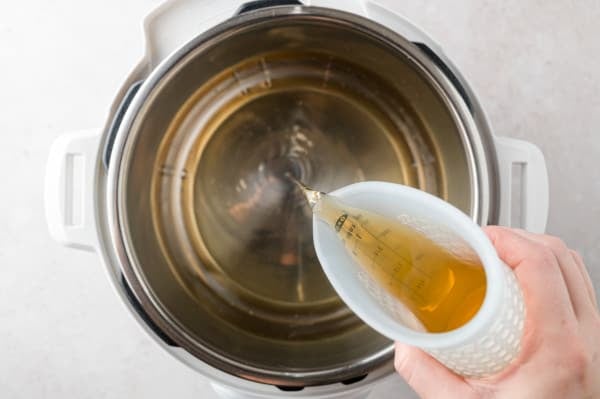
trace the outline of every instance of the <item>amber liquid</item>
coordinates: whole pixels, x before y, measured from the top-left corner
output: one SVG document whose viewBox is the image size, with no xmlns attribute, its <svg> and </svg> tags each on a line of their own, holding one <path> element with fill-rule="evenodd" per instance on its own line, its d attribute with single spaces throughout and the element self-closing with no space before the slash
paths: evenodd
<svg viewBox="0 0 600 399">
<path fill-rule="evenodd" d="M 482 304 L 485 295 L 486 281 L 484 270 L 480 262 L 472 259 L 462 258 L 450 252 L 413 228 L 371 212 L 350 207 L 331 196 L 323 195 L 313 209 L 317 216 L 333 228 L 352 257 L 379 286 L 409 309 L 428 332 L 445 332 L 462 326 L 474 316 Z"/>
</svg>

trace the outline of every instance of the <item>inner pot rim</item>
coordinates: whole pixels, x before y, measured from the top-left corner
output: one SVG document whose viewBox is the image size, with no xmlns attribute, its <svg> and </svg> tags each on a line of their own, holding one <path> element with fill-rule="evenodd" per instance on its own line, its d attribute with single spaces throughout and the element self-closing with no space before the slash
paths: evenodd
<svg viewBox="0 0 600 399">
<path fill-rule="evenodd" d="M 206 348 L 199 352 L 197 342 L 174 324 L 145 283 L 144 278 L 135 261 L 135 254 L 127 239 L 128 228 L 124 218 L 124 205 L 122 184 L 125 171 L 121 166 L 126 163 L 137 134 L 129 134 L 145 103 L 152 96 L 157 95 L 163 78 L 177 68 L 178 64 L 192 53 L 198 51 L 216 38 L 222 39 L 223 34 L 252 25 L 271 22 L 275 18 L 318 18 L 338 25 L 346 24 L 393 46 L 397 51 L 401 51 L 413 58 L 436 86 L 449 97 L 456 100 L 450 104 L 463 133 L 462 119 L 459 110 L 470 118 L 470 113 L 451 83 L 446 81 L 443 73 L 434 74 L 423 66 L 432 63 L 409 42 L 397 34 L 367 19 L 338 11 L 313 7 L 276 7 L 278 8 L 258 11 L 236 17 L 208 31 L 192 40 L 160 64 L 150 75 L 142 85 L 126 112 L 116 138 L 108 174 L 107 201 L 110 231 L 113 233 L 111 237 L 125 277 L 134 294 L 151 319 L 175 342 L 184 349 L 205 362 L 226 372 L 250 380 L 278 385 L 308 385 L 338 382 L 344 379 L 342 374 L 349 375 L 348 369 L 355 375 L 358 368 L 371 373 L 371 368 L 365 370 L 365 366 L 372 365 L 374 369 L 389 364 L 393 351 L 393 346 L 372 355 L 359 364 L 354 364 L 352 368 L 336 369 L 319 372 L 288 373 L 284 378 L 280 373 L 262 369 L 250 370 L 257 375 L 248 375 L 249 367 L 237 367 L 230 361 L 223 361 L 218 354 L 212 353 Z M 473 203 L 479 213 L 477 170 L 473 170 L 472 182 L 475 194 Z M 486 223 L 481 215 L 475 214 L 478 223 Z M 472 152 L 470 142 L 464 143 Z M 470 167 L 475 163 L 471 158 Z"/>
</svg>

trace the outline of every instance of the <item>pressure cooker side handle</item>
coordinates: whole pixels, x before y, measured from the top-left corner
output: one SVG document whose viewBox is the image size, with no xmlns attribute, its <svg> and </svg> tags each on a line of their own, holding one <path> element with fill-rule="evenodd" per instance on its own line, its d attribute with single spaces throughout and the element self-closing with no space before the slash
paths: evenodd
<svg viewBox="0 0 600 399">
<path fill-rule="evenodd" d="M 497 151 L 498 167 L 500 182 L 500 206 L 499 224 L 504 226 L 519 227 L 535 233 L 540 233 L 544 232 L 547 220 L 549 205 L 549 188 L 548 177 L 545 160 L 542 152 L 537 146 L 525 141 L 503 137 L 495 137 L 494 140 Z M 520 222 L 512 223 L 513 215 L 515 211 L 513 207 L 513 190 L 515 186 L 513 179 L 513 168 L 516 164 L 521 167 L 521 176 L 520 187 L 521 193 L 519 206 L 520 210 Z"/>
<path fill-rule="evenodd" d="M 99 162 L 98 158 L 100 141 L 102 136 L 102 129 L 92 129 L 68 133 L 58 137 L 51 146 L 46 168 L 44 198 L 46 219 L 51 236 L 57 241 L 66 246 L 91 251 L 97 248 L 97 239 L 95 205 L 95 179 Z"/>
</svg>

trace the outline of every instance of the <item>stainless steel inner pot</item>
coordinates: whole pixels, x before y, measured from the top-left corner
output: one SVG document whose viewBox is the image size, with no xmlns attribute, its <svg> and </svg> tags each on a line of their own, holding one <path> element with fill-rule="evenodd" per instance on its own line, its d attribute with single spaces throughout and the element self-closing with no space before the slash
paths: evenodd
<svg viewBox="0 0 600 399">
<path fill-rule="evenodd" d="M 108 201 L 114 208 L 114 242 L 124 248 L 121 266 L 130 288 L 146 313 L 170 341 L 212 366 L 249 380 L 288 386 L 323 384 L 355 379 L 389 362 L 392 355 L 391 343 L 364 324 L 341 302 L 322 273 L 313 249 L 309 211 L 285 178 L 287 173 L 324 192 L 358 181 L 379 180 L 409 184 L 444 198 L 483 224 L 490 217 L 481 207 L 481 167 L 489 164 L 490 153 L 473 151 L 487 139 L 469 118 L 465 101 L 423 49 L 383 27 L 358 16 L 312 7 L 278 7 L 238 16 L 191 41 L 152 72 L 137 93 L 120 126 L 110 162 Z"/>
</svg>

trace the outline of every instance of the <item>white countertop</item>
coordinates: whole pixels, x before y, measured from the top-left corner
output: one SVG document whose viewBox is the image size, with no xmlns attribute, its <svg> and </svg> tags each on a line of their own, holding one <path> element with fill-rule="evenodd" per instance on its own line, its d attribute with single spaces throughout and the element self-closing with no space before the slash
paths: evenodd
<svg viewBox="0 0 600 399">
<path fill-rule="evenodd" d="M 203 378 L 163 352 L 140 331 L 112 291 L 97 255 L 63 248 L 50 239 L 45 224 L 42 200 L 44 167 L 49 145 L 62 132 L 103 125 L 108 107 L 127 73 L 142 55 L 141 18 L 160 1 L 140 0 L 91 2 L 71 0 L 43 1 L 4 1 L 0 7 L 0 130 L 3 143 L 0 147 L 0 201 L 0 398 L 216 398 Z M 395 3 L 398 10 L 429 33 L 438 41 L 476 90 L 498 134 L 526 139 L 540 146 L 547 157 L 551 186 L 551 204 L 548 231 L 564 238 L 570 246 L 581 251 L 591 270 L 597 289 L 600 285 L 600 227 L 600 176 L 598 164 L 600 157 L 600 25 L 600 3 L 595 0 L 571 2 L 520 1 L 484 2 L 477 0 L 448 1 L 380 0 L 387 4 Z M 399 378 L 393 383 L 378 387 L 370 398 L 415 397 Z"/>
</svg>

